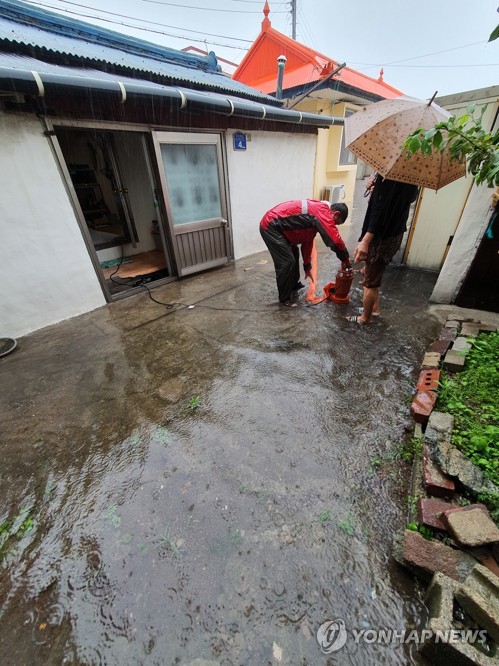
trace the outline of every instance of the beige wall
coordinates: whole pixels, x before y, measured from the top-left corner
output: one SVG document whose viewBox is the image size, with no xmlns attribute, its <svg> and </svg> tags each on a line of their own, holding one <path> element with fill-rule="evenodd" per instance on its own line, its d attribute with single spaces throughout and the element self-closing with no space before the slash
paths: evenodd
<svg viewBox="0 0 499 666">
<path fill-rule="evenodd" d="M 356 178 L 356 165 L 339 165 L 343 127 L 338 125 L 325 129 L 320 129 L 318 133 L 314 181 L 314 198 L 320 198 L 322 190 L 325 185 L 344 185 L 344 199 L 341 201 L 349 207 L 349 216 L 347 224 L 351 222 L 351 216 Z M 330 101 L 314 99 L 301 102 L 296 108 L 302 111 L 332 116 L 343 117 L 346 109 L 355 109 L 360 108 L 350 104 L 340 103 L 333 105 Z"/>
<path fill-rule="evenodd" d="M 469 175 L 446 186 L 437 192 L 425 188 L 422 193 L 422 198 L 410 237 L 405 257 L 406 264 L 411 267 L 439 271 L 444 263 L 448 250 L 448 244 L 450 237 L 454 236 L 468 199 L 474 181 Z M 490 128 L 497 108 L 497 101 L 488 99 L 475 99 L 478 109 L 488 103 L 483 120 L 483 127 Z M 444 106 L 454 115 L 464 115 L 470 100 L 463 99 Z"/>
</svg>

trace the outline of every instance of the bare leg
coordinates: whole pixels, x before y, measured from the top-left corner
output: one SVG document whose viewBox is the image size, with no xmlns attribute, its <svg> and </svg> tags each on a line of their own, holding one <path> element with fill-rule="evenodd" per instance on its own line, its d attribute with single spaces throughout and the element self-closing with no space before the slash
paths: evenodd
<svg viewBox="0 0 499 666">
<path fill-rule="evenodd" d="M 371 317 L 376 310 L 379 314 L 379 288 L 370 288 L 364 287 L 364 292 L 363 301 L 364 313 L 357 319 L 361 323 L 371 323 Z"/>
</svg>

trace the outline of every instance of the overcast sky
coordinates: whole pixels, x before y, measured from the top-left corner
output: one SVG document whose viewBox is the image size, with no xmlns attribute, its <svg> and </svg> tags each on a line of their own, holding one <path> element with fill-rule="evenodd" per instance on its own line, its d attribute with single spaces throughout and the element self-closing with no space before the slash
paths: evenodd
<svg viewBox="0 0 499 666">
<path fill-rule="evenodd" d="M 409 95 L 428 99 L 436 90 L 441 95 L 476 89 L 499 84 L 499 39 L 488 44 L 488 37 L 499 21 L 497 10 L 498 0 L 376 0 L 297 0 L 297 40 L 334 59 L 376 78 L 383 66 L 385 81 Z M 190 45 L 214 51 L 218 56 L 238 63 L 261 30 L 264 0 L 80 0 L 37 0 L 30 3 L 51 10 L 71 11 L 70 16 L 176 49 Z M 271 27 L 291 37 L 290 2 L 269 0 Z M 131 25 L 149 29 L 134 29 Z"/>
</svg>

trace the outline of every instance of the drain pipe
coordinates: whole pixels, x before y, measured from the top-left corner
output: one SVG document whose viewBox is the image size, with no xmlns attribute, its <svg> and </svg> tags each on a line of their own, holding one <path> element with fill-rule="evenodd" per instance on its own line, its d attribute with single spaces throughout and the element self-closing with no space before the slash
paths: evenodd
<svg viewBox="0 0 499 666">
<path fill-rule="evenodd" d="M 158 99 L 169 99 L 179 110 L 188 112 L 192 108 L 228 116 L 242 117 L 250 119 L 283 122 L 320 127 L 327 127 L 331 125 L 343 125 L 344 117 L 330 117 L 278 107 L 228 95 L 184 88 L 175 88 L 158 84 L 148 84 L 143 81 L 132 82 L 128 80 L 124 83 L 113 79 L 99 79 L 74 75 L 70 76 L 52 72 L 40 74 L 36 72 L 5 67 L 0 67 L 0 93 L 11 92 L 16 95 L 29 95 L 48 98 L 64 91 L 69 94 L 80 93 L 109 95 L 125 104 L 133 100 L 138 101 Z"/>
<path fill-rule="evenodd" d="M 287 59 L 284 55 L 280 55 L 277 59 L 278 67 L 278 73 L 276 91 L 276 99 L 282 99 L 282 88 L 284 71 Z"/>
</svg>

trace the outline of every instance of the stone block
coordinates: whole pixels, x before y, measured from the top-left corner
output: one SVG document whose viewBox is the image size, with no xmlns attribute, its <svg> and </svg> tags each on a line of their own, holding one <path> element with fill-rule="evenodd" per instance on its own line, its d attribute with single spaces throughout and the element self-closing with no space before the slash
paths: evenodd
<svg viewBox="0 0 499 666">
<path fill-rule="evenodd" d="M 460 326 L 460 322 L 456 320 L 452 319 L 448 319 L 445 325 L 445 328 L 449 328 L 451 329 L 458 330 Z"/>
<path fill-rule="evenodd" d="M 455 666 L 497 666 L 498 662 L 496 657 L 485 654 L 472 644 L 467 642 L 462 639 L 457 641 L 445 641 L 441 638 L 454 629 L 453 615 L 454 601 L 458 592 L 463 588 L 460 584 L 441 573 L 435 573 L 425 595 L 425 604 L 428 610 L 428 617 L 422 643 L 419 649 L 432 664 L 451 664 Z"/>
<path fill-rule="evenodd" d="M 422 369 L 429 368 L 438 368 L 440 363 L 441 358 L 440 354 L 432 352 L 426 352 L 423 359 L 422 365 Z"/>
<path fill-rule="evenodd" d="M 437 497 L 452 497 L 455 491 L 455 484 L 453 480 L 446 477 L 438 466 L 433 462 L 428 445 L 424 444 L 423 447 L 423 484 L 426 491 L 430 494 Z"/>
<path fill-rule="evenodd" d="M 453 341 L 456 339 L 457 335 L 457 329 L 453 328 L 448 328 L 446 327 L 441 330 L 441 332 L 439 336 L 439 340 L 448 340 Z"/>
<path fill-rule="evenodd" d="M 439 353 L 440 357 L 444 356 L 449 349 L 453 341 L 449 339 L 440 339 L 433 342 L 428 348 L 428 353 Z"/>
<path fill-rule="evenodd" d="M 414 425 L 414 430 L 413 437 L 417 439 L 421 439 L 423 436 L 423 432 L 421 424 L 416 422 Z"/>
<path fill-rule="evenodd" d="M 415 573 L 425 580 L 429 580 L 434 573 L 440 572 L 459 582 L 464 581 L 477 563 L 473 557 L 463 551 L 452 548 L 438 541 L 425 539 L 419 532 L 405 530 L 404 535 L 402 555 L 405 562 Z"/>
<path fill-rule="evenodd" d="M 466 357 L 463 354 L 459 353 L 452 349 L 450 349 L 446 354 L 443 363 L 444 368 L 452 372 L 458 372 L 464 369 Z"/>
<path fill-rule="evenodd" d="M 446 531 L 446 526 L 440 518 L 440 514 L 454 507 L 455 505 L 440 499 L 432 498 L 421 498 L 418 502 L 418 523 L 443 531 Z"/>
<path fill-rule="evenodd" d="M 474 495 L 479 495 L 486 492 L 499 493 L 499 488 L 483 474 L 483 472 L 467 458 L 454 446 L 448 442 L 444 441 L 438 442 L 429 441 L 430 452 L 436 462 L 444 473 L 451 477 L 456 477 L 465 489 Z"/>
<path fill-rule="evenodd" d="M 461 328 L 461 336 L 476 338 L 480 330 L 480 325 L 476 323 L 464 322 Z"/>
<path fill-rule="evenodd" d="M 465 580 L 463 585 L 458 588 L 455 593 L 456 598 L 464 610 L 482 627 L 486 630 L 496 643 L 499 643 L 499 578 L 484 567 L 480 565 L 476 565 L 471 573 Z"/>
<path fill-rule="evenodd" d="M 452 350 L 458 352 L 467 353 L 471 349 L 471 345 L 464 336 L 458 336 L 454 341 L 452 346 Z"/>
<path fill-rule="evenodd" d="M 425 369 L 420 372 L 416 388 L 419 391 L 438 391 L 438 384 L 440 377 L 440 370 L 436 369 Z"/>
<path fill-rule="evenodd" d="M 438 440 L 441 441 L 451 441 L 450 440 L 454 426 L 454 417 L 450 414 L 446 412 L 433 411 L 429 420 L 429 427 L 431 427 L 432 431 L 438 435 Z"/>
<path fill-rule="evenodd" d="M 479 331 L 482 332 L 495 332 L 499 329 L 498 328 L 497 326 L 478 323 Z"/>
<path fill-rule="evenodd" d="M 481 546 L 494 543 L 499 542 L 499 530 L 486 510 L 485 511 L 481 508 L 469 508 L 468 506 L 467 510 L 454 510 L 446 511 L 442 516 L 442 522 L 447 528 L 453 538 L 460 544 L 470 547 Z"/>
<path fill-rule="evenodd" d="M 437 393 L 434 391 L 418 391 L 411 404 L 410 411 L 413 418 L 417 423 L 426 424 L 437 399 Z"/>
</svg>

